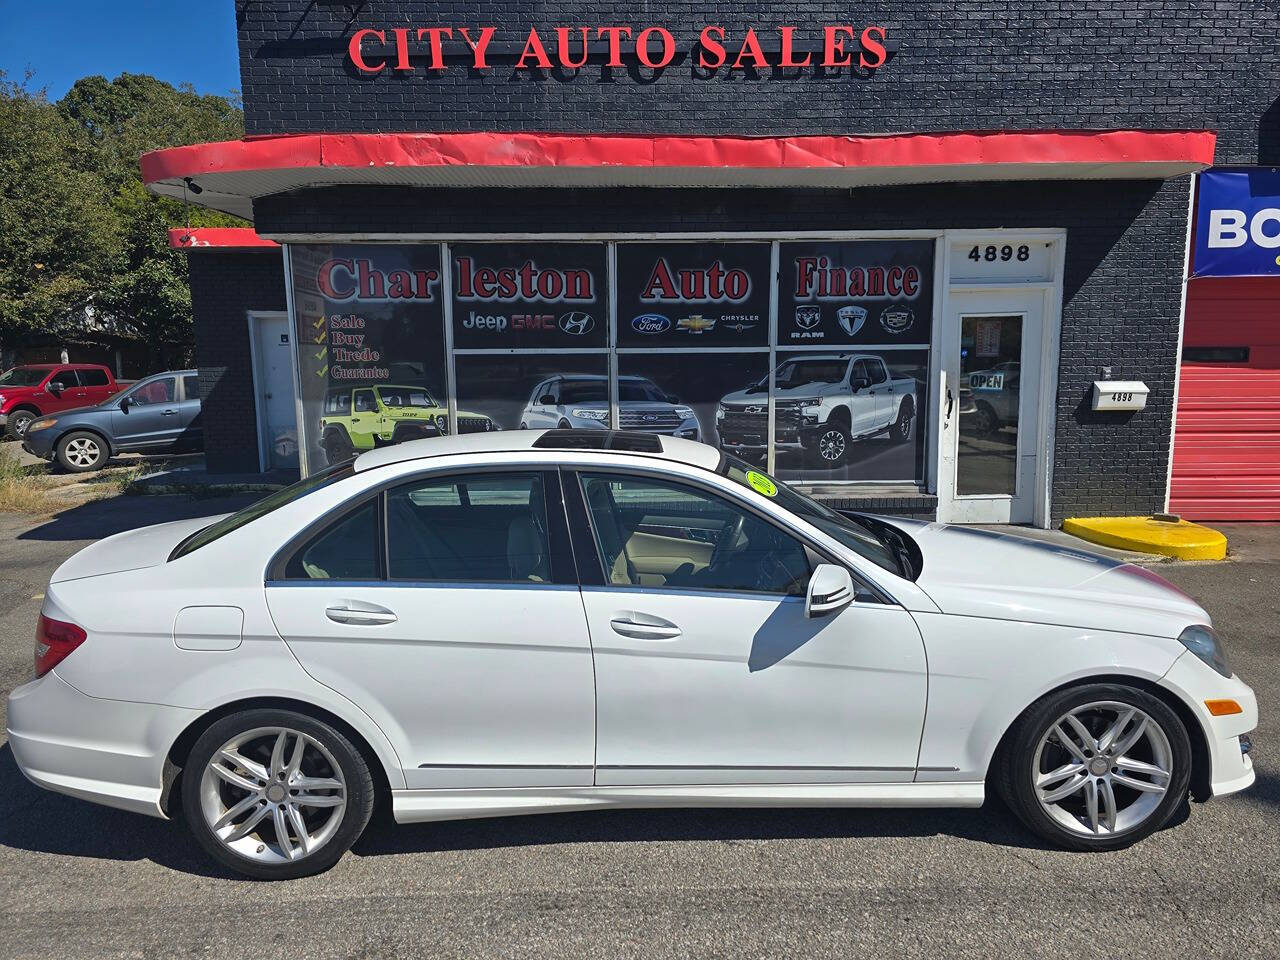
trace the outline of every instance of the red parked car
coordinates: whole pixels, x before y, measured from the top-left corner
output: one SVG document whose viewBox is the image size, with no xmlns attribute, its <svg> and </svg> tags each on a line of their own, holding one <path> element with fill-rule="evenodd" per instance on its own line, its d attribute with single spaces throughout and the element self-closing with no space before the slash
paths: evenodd
<svg viewBox="0 0 1280 960">
<path fill-rule="evenodd" d="M 93 364 L 32 364 L 13 367 L 0 375 L 0 428 L 12 438 L 20 438 L 34 419 L 40 416 L 72 408 L 94 405 L 117 393 L 125 384 L 117 382 L 108 366 Z"/>
</svg>

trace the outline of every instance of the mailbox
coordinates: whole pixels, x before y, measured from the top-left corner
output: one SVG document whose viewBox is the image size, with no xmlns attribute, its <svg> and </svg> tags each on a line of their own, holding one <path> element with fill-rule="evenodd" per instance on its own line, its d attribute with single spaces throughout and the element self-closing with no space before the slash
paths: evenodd
<svg viewBox="0 0 1280 960">
<path fill-rule="evenodd" d="M 1105 380 L 1093 382 L 1093 390 L 1092 409 L 1096 411 L 1136 411 L 1144 409 L 1146 405 L 1149 389 L 1144 382 L 1136 381 Z"/>
</svg>

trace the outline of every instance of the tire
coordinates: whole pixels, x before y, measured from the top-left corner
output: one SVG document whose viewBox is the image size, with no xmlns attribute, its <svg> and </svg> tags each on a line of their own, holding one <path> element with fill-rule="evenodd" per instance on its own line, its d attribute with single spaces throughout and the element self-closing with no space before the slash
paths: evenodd
<svg viewBox="0 0 1280 960">
<path fill-rule="evenodd" d="M 343 431 L 335 431 L 326 438 L 323 444 L 328 465 L 332 466 L 351 459 L 355 456 L 355 450 L 347 434 Z"/>
<path fill-rule="evenodd" d="M 205 851 L 219 863 L 242 875 L 261 880 L 291 879 L 320 873 L 332 867 L 362 834 L 374 810 L 375 790 L 370 770 L 360 751 L 344 734 L 325 722 L 288 710 L 255 708 L 218 719 L 198 738 L 185 761 L 181 783 L 183 809 L 189 829 Z M 294 766 L 298 741 L 304 743 L 300 765 Z M 224 759 L 228 749 L 240 757 L 240 763 Z M 311 781 L 306 787 L 287 787 L 301 778 Z M 277 823 L 283 823 L 285 842 L 280 841 Z M 313 848 L 300 841 L 304 829 Z M 294 802 L 292 797 L 308 798 L 316 803 Z"/>
<path fill-rule="evenodd" d="M 37 418 L 38 414 L 28 410 L 19 409 L 10 414 L 7 421 L 6 434 L 10 439 L 21 440 L 30 424 Z"/>
<path fill-rule="evenodd" d="M 60 438 L 55 446 L 55 455 L 58 463 L 64 470 L 74 473 L 81 473 L 101 469 L 109 458 L 110 452 L 107 443 L 97 434 L 86 431 L 72 431 Z"/>
<path fill-rule="evenodd" d="M 913 405 L 909 402 L 902 402 L 897 419 L 890 429 L 890 437 L 895 442 L 901 443 L 909 440 L 911 436 L 914 418 Z"/>
<path fill-rule="evenodd" d="M 972 432 L 984 436 L 998 433 L 1001 427 L 1001 421 L 994 408 L 988 403 L 984 401 L 976 401 Z"/>
<path fill-rule="evenodd" d="M 1011 730 L 993 770 L 997 790 L 1020 820 L 1033 832 L 1056 846 L 1079 851 L 1105 851 L 1129 847 L 1160 829 L 1187 800 L 1193 755 L 1187 730 L 1178 715 L 1159 698 L 1129 685 L 1100 683 L 1070 688 L 1047 695 L 1027 709 Z M 1108 733 L 1120 717 L 1130 717 L 1119 729 L 1108 747 Z M 1135 789 L 1126 783 L 1145 784 L 1145 789 Z M 1063 735 L 1072 741 L 1071 749 L 1064 745 Z"/>
<path fill-rule="evenodd" d="M 814 452 L 822 465 L 832 468 L 841 466 L 847 459 L 852 442 L 848 431 L 842 421 L 833 419 L 817 429 Z"/>
</svg>

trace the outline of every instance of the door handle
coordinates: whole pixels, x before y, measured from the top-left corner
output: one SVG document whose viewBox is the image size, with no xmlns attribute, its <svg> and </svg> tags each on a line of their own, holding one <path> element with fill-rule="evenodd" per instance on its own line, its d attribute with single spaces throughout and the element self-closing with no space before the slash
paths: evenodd
<svg viewBox="0 0 1280 960">
<path fill-rule="evenodd" d="M 175 409 L 166 409 L 162 411 L 162 416 L 172 416 L 177 414 L 179 412 Z"/>
<path fill-rule="evenodd" d="M 632 612 L 620 615 L 610 621 L 612 630 L 620 635 L 635 639 L 650 640 L 671 640 L 681 636 L 681 630 L 674 624 L 662 619 L 641 613 Z"/>
<path fill-rule="evenodd" d="M 398 618 L 392 611 L 378 605 L 357 601 L 348 600 L 327 608 L 325 614 L 331 621 L 351 625 L 384 625 L 396 622 Z"/>
<path fill-rule="evenodd" d="M 951 418 L 954 401 L 954 395 L 949 387 L 946 392 L 947 402 L 946 417 L 948 420 Z"/>
</svg>

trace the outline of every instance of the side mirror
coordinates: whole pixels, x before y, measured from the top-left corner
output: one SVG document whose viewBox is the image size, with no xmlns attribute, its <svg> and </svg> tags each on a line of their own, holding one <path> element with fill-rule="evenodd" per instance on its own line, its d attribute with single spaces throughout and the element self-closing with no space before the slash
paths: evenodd
<svg viewBox="0 0 1280 960">
<path fill-rule="evenodd" d="M 55 395 L 61 393 L 66 388 L 62 381 L 58 380 L 53 380 L 47 386 L 47 391 Z"/>
<path fill-rule="evenodd" d="M 805 605 L 805 614 L 809 619 L 835 613 L 852 603 L 855 596 L 854 584 L 848 570 L 843 567 L 832 564 L 819 564 L 813 573 L 808 584 Z"/>
<path fill-rule="evenodd" d="M 869 387 L 870 381 L 864 377 L 856 377 L 851 382 L 851 387 L 854 392 L 860 391 Z"/>
<path fill-rule="evenodd" d="M 118 407 L 124 412 L 126 413 L 132 402 L 129 396 L 124 396 L 118 402 Z"/>
<path fill-rule="evenodd" d="M 555 405 L 555 400 L 553 396 L 549 394 L 543 394 L 538 400 L 538 405 Z"/>
</svg>

